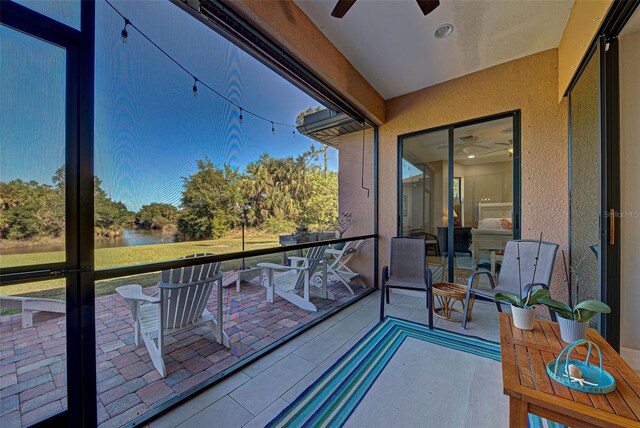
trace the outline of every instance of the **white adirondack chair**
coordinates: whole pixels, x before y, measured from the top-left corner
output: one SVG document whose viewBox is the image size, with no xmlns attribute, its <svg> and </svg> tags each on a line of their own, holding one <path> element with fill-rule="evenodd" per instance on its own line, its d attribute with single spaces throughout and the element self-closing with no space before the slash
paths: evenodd
<svg viewBox="0 0 640 428">
<path fill-rule="evenodd" d="M 267 301 L 273 304 L 274 294 L 275 294 L 303 309 L 316 312 L 317 308 L 310 300 L 311 295 L 318 295 L 323 298 L 335 298 L 327 289 L 327 258 L 325 254 L 328 246 L 311 247 L 307 252 L 305 257 L 289 257 L 292 266 L 283 265 L 272 263 L 258 263 L 257 266 L 263 268 L 263 285 L 266 280 L 267 296 Z M 319 281 L 312 281 L 312 276 L 319 266 L 323 270 L 318 277 Z"/>
<path fill-rule="evenodd" d="M 22 313 L 22 328 L 27 328 L 33 326 L 33 312 L 37 311 L 53 313 L 65 314 L 66 310 L 66 306 L 65 301 L 53 299 L 26 297 L 8 296 L 0 296 L 0 309 L 19 309 Z"/>
<path fill-rule="evenodd" d="M 358 280 L 362 286 L 366 288 L 366 286 L 362 280 L 360 274 L 351 270 L 348 266 L 349 262 L 360 250 L 365 241 L 361 240 L 348 242 L 342 249 L 327 249 L 326 252 L 334 258 L 327 267 L 329 279 L 342 283 L 353 296 L 354 292 L 349 284 L 354 280 Z"/>
<path fill-rule="evenodd" d="M 165 336 L 194 327 L 201 324 L 207 324 L 218 341 L 226 347 L 230 347 L 230 341 L 222 326 L 223 309 L 222 304 L 222 273 L 217 272 L 218 264 L 214 263 L 200 265 L 163 271 L 158 285 L 160 294 L 156 297 L 143 294 L 141 286 L 136 284 L 119 287 L 115 290 L 129 303 L 135 323 L 135 343 L 138 344 L 141 334 L 154 366 L 164 379 L 166 375 L 166 370 L 163 358 Z M 216 281 L 218 294 L 216 318 L 207 310 L 206 305 Z"/>
</svg>

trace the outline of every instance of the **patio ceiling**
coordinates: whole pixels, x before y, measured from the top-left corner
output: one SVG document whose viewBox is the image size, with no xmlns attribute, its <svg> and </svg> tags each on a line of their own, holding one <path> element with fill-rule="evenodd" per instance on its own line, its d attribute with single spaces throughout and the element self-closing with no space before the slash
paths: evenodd
<svg viewBox="0 0 640 428">
<path fill-rule="evenodd" d="M 556 47 L 559 43 L 573 3 L 569 0 L 553 1 L 445 1 L 425 18 L 414 1 L 358 1 L 341 20 L 329 15 L 336 2 L 324 0 L 294 0 L 303 11 L 385 99 L 389 99 L 505 62 Z M 437 27 L 444 23 L 454 24 L 454 32 L 446 39 L 435 39 L 434 34 Z"/>
</svg>

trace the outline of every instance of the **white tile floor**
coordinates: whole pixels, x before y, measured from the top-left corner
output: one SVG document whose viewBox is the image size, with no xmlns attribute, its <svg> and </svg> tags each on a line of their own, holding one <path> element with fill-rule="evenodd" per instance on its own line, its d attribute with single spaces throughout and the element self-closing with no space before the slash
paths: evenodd
<svg viewBox="0 0 640 428">
<path fill-rule="evenodd" d="M 214 420 L 216 428 L 261 427 L 271 420 L 346 352 L 378 322 L 379 310 L 379 293 L 374 293 L 333 316 L 237 373 L 229 377 L 149 424 L 150 428 L 182 426 L 193 428 L 211 425 Z M 473 311 L 473 318 L 465 332 L 459 324 L 434 318 L 437 327 L 495 340 L 499 338 L 497 312 L 493 304 L 478 301 Z M 387 306 L 386 314 L 423 323 L 428 322 L 424 295 L 418 297 L 401 294 L 391 294 L 391 304 Z M 406 415 L 406 421 L 414 420 L 417 415 Z M 420 413 L 420 406 L 415 410 Z"/>
</svg>

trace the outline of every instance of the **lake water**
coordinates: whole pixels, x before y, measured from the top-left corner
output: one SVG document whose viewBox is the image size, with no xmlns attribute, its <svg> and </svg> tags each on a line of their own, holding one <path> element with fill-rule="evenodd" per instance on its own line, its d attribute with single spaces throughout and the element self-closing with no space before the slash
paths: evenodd
<svg viewBox="0 0 640 428">
<path fill-rule="evenodd" d="M 172 234 L 163 234 L 163 230 L 150 230 L 124 229 L 120 237 L 108 239 L 95 237 L 95 249 L 145 245 L 168 243 L 174 242 Z M 64 244 L 57 245 L 39 245 L 8 248 L 0 248 L 0 254 L 4 255 L 15 254 L 29 254 L 47 252 L 64 251 Z"/>
</svg>

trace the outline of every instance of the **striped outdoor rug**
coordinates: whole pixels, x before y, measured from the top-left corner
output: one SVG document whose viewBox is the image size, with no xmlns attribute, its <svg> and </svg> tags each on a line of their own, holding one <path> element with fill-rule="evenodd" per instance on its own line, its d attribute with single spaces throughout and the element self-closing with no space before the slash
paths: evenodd
<svg viewBox="0 0 640 428">
<path fill-rule="evenodd" d="M 413 338 L 498 361 L 500 361 L 500 345 L 496 342 L 439 329 L 430 330 L 424 325 L 391 317 L 387 317 L 383 322 L 378 324 L 273 420 L 266 427 L 336 427 L 344 424 L 407 337 Z M 534 428 L 559 428 L 564 426 L 533 415 L 529 415 L 529 427 Z"/>
</svg>

